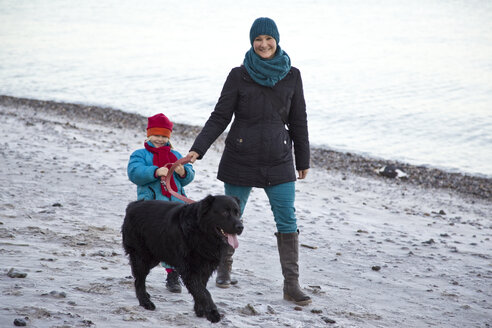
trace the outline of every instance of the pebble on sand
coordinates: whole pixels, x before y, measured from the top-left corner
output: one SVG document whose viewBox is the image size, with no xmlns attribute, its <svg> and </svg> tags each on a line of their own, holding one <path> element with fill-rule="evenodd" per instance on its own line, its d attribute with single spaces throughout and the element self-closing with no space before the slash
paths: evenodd
<svg viewBox="0 0 492 328">
<path fill-rule="evenodd" d="M 7 276 L 9 276 L 11 278 L 25 278 L 27 275 L 27 273 L 25 273 L 21 272 L 14 268 L 12 268 L 8 271 Z"/>
</svg>

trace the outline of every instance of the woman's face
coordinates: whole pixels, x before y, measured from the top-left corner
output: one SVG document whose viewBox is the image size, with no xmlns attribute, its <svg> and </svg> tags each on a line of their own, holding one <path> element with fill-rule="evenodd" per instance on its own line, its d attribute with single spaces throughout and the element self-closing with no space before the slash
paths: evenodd
<svg viewBox="0 0 492 328">
<path fill-rule="evenodd" d="M 159 135 L 152 135 L 148 137 L 149 141 L 157 148 L 167 145 L 169 138 L 165 136 Z"/>
<path fill-rule="evenodd" d="M 253 42 L 253 46 L 255 53 L 263 59 L 270 59 L 274 57 L 277 49 L 277 45 L 276 41 L 272 36 L 266 35 L 260 35 L 255 38 Z"/>
</svg>

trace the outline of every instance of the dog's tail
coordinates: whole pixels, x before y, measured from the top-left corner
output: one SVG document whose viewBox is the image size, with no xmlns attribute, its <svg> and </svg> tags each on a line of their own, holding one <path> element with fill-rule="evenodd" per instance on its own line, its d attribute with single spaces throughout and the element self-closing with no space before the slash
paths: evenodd
<svg viewBox="0 0 492 328">
<path fill-rule="evenodd" d="M 134 201 L 129 203 L 126 208 L 126 213 L 128 213 L 129 209 L 135 204 L 140 203 L 146 200 L 142 199 L 139 199 L 141 200 Z"/>
<path fill-rule="evenodd" d="M 132 250 L 132 248 L 128 242 L 127 242 L 129 237 L 130 238 L 129 234 L 131 234 L 132 227 L 131 226 L 132 224 L 130 219 L 131 215 L 130 211 L 134 204 L 136 204 L 145 201 L 143 200 L 136 200 L 138 201 L 131 202 L 127 205 L 126 210 L 126 214 L 124 218 L 123 223 L 121 228 L 122 240 L 123 247 L 127 256 Z"/>
</svg>

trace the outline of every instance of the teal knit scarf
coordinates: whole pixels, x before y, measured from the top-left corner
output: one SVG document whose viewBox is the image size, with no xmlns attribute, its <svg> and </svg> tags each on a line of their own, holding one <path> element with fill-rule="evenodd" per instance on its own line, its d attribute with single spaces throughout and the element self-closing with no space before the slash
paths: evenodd
<svg viewBox="0 0 492 328">
<path fill-rule="evenodd" d="M 255 53 L 253 47 L 245 54 L 244 65 L 247 71 L 253 80 L 259 84 L 264 86 L 273 87 L 276 83 L 284 78 L 291 69 L 291 65 L 290 56 L 277 45 L 277 50 L 274 58 L 265 60 L 263 59 Z"/>
</svg>

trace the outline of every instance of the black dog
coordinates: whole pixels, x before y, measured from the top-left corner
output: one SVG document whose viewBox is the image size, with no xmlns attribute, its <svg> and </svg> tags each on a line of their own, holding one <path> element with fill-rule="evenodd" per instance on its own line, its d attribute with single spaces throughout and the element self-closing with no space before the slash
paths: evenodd
<svg viewBox="0 0 492 328">
<path fill-rule="evenodd" d="M 162 261 L 172 266 L 176 269 L 195 302 L 194 309 L 198 317 L 206 316 L 209 321 L 217 323 L 220 319 L 220 315 L 206 287 L 208 280 L 219 264 L 222 252 L 226 250 L 228 244 L 236 248 L 238 244 L 236 235 L 242 234 L 243 226 L 240 220 L 239 200 L 233 196 L 208 196 L 199 202 L 188 204 L 156 200 L 138 201 L 130 203 L 127 208 L 122 230 L 123 247 L 129 256 L 132 273 L 135 280 L 136 295 L 141 306 L 149 310 L 154 310 L 155 306 L 146 290 L 146 278 L 152 268 Z"/>
</svg>

